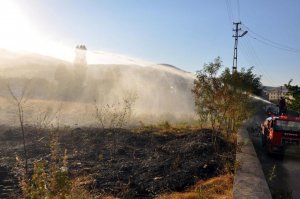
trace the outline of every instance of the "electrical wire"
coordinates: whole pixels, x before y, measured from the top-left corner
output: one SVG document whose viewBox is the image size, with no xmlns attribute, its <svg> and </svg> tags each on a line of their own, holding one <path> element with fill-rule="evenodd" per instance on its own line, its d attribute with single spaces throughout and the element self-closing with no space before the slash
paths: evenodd
<svg viewBox="0 0 300 199">
<path fill-rule="evenodd" d="M 254 37 L 250 35 L 249 36 L 249 37 L 255 40 L 260 42 L 261 43 L 266 45 L 277 49 L 291 52 L 295 53 L 299 53 L 300 51 L 300 50 L 293 50 L 286 48 L 278 46 L 275 45 L 267 42 L 258 38 Z"/>
<path fill-rule="evenodd" d="M 300 49 L 296 48 L 293 48 L 289 46 L 276 42 L 273 41 L 253 31 L 248 27 L 244 25 L 244 26 L 251 34 L 250 33 L 249 37 L 271 47 L 286 51 L 293 52 L 297 53 L 300 52 Z M 254 36 L 250 35 L 252 34 L 256 36 Z"/>
<path fill-rule="evenodd" d="M 228 17 L 231 25 L 233 21 L 237 18 L 238 21 L 241 21 L 240 3 L 240 1 L 238 0 L 234 1 L 236 2 L 236 7 L 234 6 L 235 9 L 234 10 L 237 12 L 234 12 L 233 11 L 233 9 L 231 1 L 229 0 L 225 0 L 226 4 Z M 235 16 L 237 15 L 237 17 L 235 17 L 234 18 L 234 13 L 235 13 Z"/>
<path fill-rule="evenodd" d="M 230 0 L 225 0 L 226 4 L 227 11 L 229 22 L 231 28 L 232 26 L 233 18 L 231 6 Z"/>
<path fill-rule="evenodd" d="M 258 70 L 260 70 L 261 69 L 266 78 L 274 85 L 278 84 L 278 82 L 271 78 L 272 77 L 268 75 L 270 74 L 263 68 L 264 64 L 262 62 L 260 58 L 256 52 L 254 47 L 253 46 L 251 42 L 248 38 L 245 38 L 246 45 L 249 46 L 251 54 L 252 54 L 252 56 L 256 62 L 257 63 L 256 65 L 258 66 Z"/>
<path fill-rule="evenodd" d="M 273 86 L 279 85 L 278 82 L 274 81 L 274 79 L 272 79 L 267 71 L 262 67 L 263 65 L 260 59 L 250 41 L 246 38 L 240 42 L 241 44 L 242 51 L 242 56 L 245 57 L 250 64 L 250 65 L 254 65 L 256 70 L 260 71 L 259 72 L 265 79 L 267 81 Z"/>
<path fill-rule="evenodd" d="M 237 4 L 238 16 L 239 21 L 241 21 L 240 10 L 240 4 L 239 0 L 237 0 Z"/>
</svg>

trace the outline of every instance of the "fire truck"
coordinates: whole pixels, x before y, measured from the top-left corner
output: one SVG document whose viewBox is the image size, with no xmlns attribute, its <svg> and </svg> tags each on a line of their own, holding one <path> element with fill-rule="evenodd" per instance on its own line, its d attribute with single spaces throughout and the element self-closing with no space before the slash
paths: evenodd
<svg viewBox="0 0 300 199">
<path fill-rule="evenodd" d="M 261 126 L 261 138 L 262 146 L 266 148 L 269 153 L 283 153 L 290 150 L 300 154 L 300 117 L 278 116 L 271 116 L 266 119 Z"/>
</svg>

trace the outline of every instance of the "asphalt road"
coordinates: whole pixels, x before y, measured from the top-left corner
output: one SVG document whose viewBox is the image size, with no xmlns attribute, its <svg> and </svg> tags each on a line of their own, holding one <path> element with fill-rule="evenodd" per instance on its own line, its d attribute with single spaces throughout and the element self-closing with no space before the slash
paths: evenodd
<svg viewBox="0 0 300 199">
<path fill-rule="evenodd" d="M 258 157 L 262 165 L 263 170 L 267 181 L 269 185 L 273 198 L 289 198 L 300 199 L 300 154 L 293 153 L 278 155 L 271 155 L 273 156 L 268 155 L 265 149 L 261 145 L 261 143 L 258 128 L 257 129 L 250 128 L 248 131 L 252 140 Z M 259 116 L 255 116 L 251 124 L 257 127 L 263 120 L 263 118 L 268 117 L 262 114 Z"/>
</svg>

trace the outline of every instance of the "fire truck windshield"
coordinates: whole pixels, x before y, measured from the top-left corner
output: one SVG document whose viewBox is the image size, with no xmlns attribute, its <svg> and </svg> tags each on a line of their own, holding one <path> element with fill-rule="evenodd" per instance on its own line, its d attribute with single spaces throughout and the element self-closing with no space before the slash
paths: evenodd
<svg viewBox="0 0 300 199">
<path fill-rule="evenodd" d="M 295 121 L 279 120 L 275 120 L 274 126 L 273 126 L 275 131 L 287 131 L 300 132 L 300 121 Z"/>
</svg>

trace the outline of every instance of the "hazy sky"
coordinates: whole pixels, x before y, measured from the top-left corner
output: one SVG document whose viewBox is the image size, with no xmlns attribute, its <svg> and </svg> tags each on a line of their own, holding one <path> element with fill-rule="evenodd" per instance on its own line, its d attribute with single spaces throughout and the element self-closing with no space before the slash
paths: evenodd
<svg viewBox="0 0 300 199">
<path fill-rule="evenodd" d="M 71 48 L 78 44 L 85 44 L 89 50 L 116 53 L 156 63 L 167 63 L 191 72 L 201 69 L 204 63 L 208 63 L 218 56 L 222 58 L 224 66 L 232 68 L 234 38 L 232 38 L 232 22 L 241 20 L 243 33 L 244 29 L 250 32 L 239 39 L 238 56 L 238 68 L 255 66 L 255 72 L 262 75 L 262 82 L 267 85 L 277 86 L 286 83 L 292 78 L 296 84 L 300 84 L 300 0 L 294 0 L 163 0 L 60 0 L 11 0 L 13 8 L 9 7 L 5 0 L 0 0 L 0 18 L 1 25 L 0 32 L 0 47 L 10 46 L 14 48 L 20 45 L 26 46 L 31 50 L 40 51 L 62 57 L 64 49 Z M 9 41 L 13 39 L 19 37 L 13 44 Z M 58 45 L 62 48 L 54 53 Z M 11 22 L 16 24 L 12 26 L 7 24 Z M 4 20 L 10 17 L 10 21 Z M 70 55 L 66 53 L 66 57 Z"/>
</svg>

